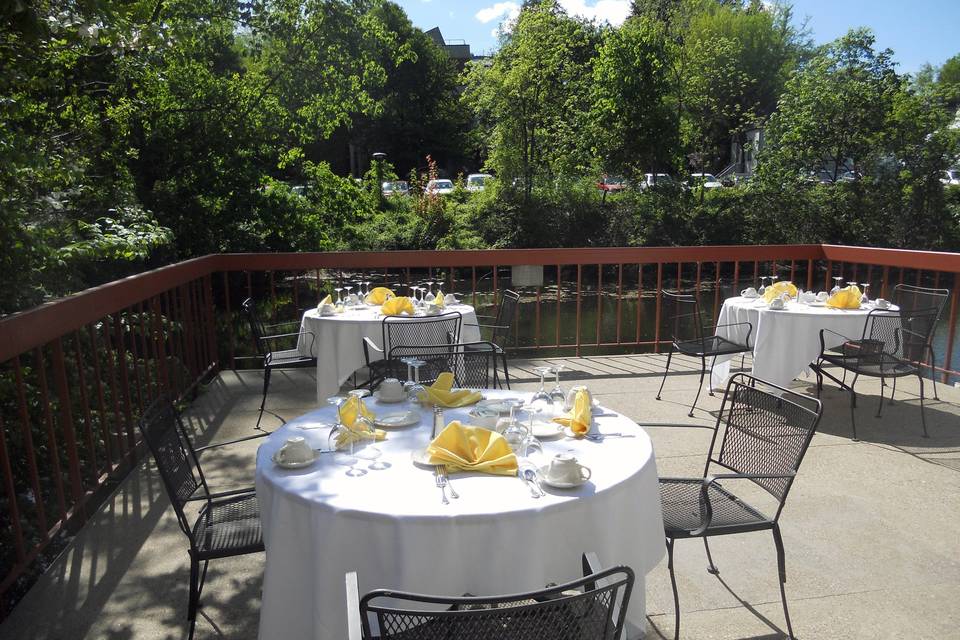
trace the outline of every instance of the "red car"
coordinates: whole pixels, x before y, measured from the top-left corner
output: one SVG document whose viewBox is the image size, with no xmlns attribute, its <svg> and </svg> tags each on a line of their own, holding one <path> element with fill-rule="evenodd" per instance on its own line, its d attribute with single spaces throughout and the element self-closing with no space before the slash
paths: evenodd
<svg viewBox="0 0 960 640">
<path fill-rule="evenodd" d="M 626 182 L 624 178 L 617 176 L 604 176 L 602 180 L 597 183 L 598 190 L 599 189 L 606 192 L 618 192 L 626 189 Z"/>
</svg>

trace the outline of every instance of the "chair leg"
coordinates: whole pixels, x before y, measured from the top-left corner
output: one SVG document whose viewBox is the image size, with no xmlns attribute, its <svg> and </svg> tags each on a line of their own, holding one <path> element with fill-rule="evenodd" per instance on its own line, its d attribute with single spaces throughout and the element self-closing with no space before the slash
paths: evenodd
<svg viewBox="0 0 960 640">
<path fill-rule="evenodd" d="M 655 400 L 660 400 L 662 391 L 670 365 L 672 358 L 673 349 L 671 345 L 671 349 L 668 354 L 668 358 L 659 390 Z"/>
<path fill-rule="evenodd" d="M 715 575 L 719 575 L 719 569 L 715 565 L 712 559 L 712 556 L 709 548 L 707 536 L 703 536 L 703 541 L 708 561 L 708 567 L 707 569 L 708 573 Z"/>
<path fill-rule="evenodd" d="M 879 419 L 882 415 L 882 411 L 884 395 L 885 378 L 881 377 L 881 389 L 878 407 L 875 417 Z"/>
<path fill-rule="evenodd" d="M 788 633 L 788 639 L 793 640 L 794 636 L 788 609 L 785 591 L 786 574 L 785 567 L 785 557 L 783 543 L 779 527 L 776 523 L 773 528 L 773 535 L 777 552 L 780 587 L 781 596 L 784 612 Z"/>
<path fill-rule="evenodd" d="M 672 589 L 674 598 L 675 610 L 675 629 L 674 640 L 679 640 L 680 618 L 679 598 L 674 569 L 673 558 L 673 549 L 675 540 L 667 537 L 666 543 L 668 554 L 668 568 L 670 575 Z"/>
<path fill-rule="evenodd" d="M 935 400 L 939 400 L 937 389 L 936 380 L 936 376 L 935 355 L 932 347 L 929 343 L 927 347 L 930 357 L 931 381 L 933 387 Z"/>
<path fill-rule="evenodd" d="M 265 367 L 264 371 L 263 394 L 257 422 L 255 429 L 260 430 L 260 425 L 265 408 L 265 404 L 269 387 L 271 374 L 271 369 Z"/>
<path fill-rule="evenodd" d="M 702 390 L 703 381 L 705 376 L 706 370 L 705 357 L 701 356 L 701 372 L 700 376 L 698 389 L 694 400 L 688 413 L 688 417 L 694 417 L 694 410 L 700 394 Z"/>
<path fill-rule="evenodd" d="M 506 353 L 505 355 L 505 351 L 501 356 L 503 366 L 505 382 L 508 390 L 510 389 L 510 381 Z"/>
<path fill-rule="evenodd" d="M 199 579 L 200 571 L 199 562 L 191 555 L 189 595 L 188 606 L 188 613 L 187 618 L 191 625 L 191 637 L 192 633 L 193 623 L 195 622 L 199 598 Z"/>
<path fill-rule="evenodd" d="M 893 381 L 891 395 L 888 401 L 888 406 L 894 404 L 894 396 L 896 391 L 897 379 L 898 378 L 894 378 Z"/>
<path fill-rule="evenodd" d="M 850 405 L 851 421 L 853 437 L 853 441 L 859 441 L 857 435 L 855 419 L 856 407 L 856 394 L 852 385 L 849 389 L 850 391 Z"/>
<path fill-rule="evenodd" d="M 922 373 L 918 371 L 918 378 L 920 386 L 920 400 L 921 416 L 921 420 L 923 431 L 923 438 L 929 438 L 925 419 L 924 400 L 924 382 L 923 378 Z"/>
<path fill-rule="evenodd" d="M 711 377 L 711 381 L 708 387 L 708 393 L 711 397 L 715 397 L 714 395 L 714 391 L 712 387 L 712 375 L 716 360 L 716 356 L 713 355 L 710 369 Z"/>
</svg>

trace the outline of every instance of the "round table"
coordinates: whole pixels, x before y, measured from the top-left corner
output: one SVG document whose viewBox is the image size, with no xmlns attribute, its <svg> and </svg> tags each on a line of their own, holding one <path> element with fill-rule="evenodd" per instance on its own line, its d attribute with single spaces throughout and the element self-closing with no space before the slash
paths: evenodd
<svg viewBox="0 0 960 640">
<path fill-rule="evenodd" d="M 329 429 L 324 426 L 334 415 L 332 407 L 318 409 L 284 425 L 263 442 L 257 454 L 256 487 L 261 509 L 266 555 L 259 637 L 264 640 L 283 638 L 343 640 L 346 636 L 345 574 L 357 571 L 361 593 L 382 587 L 437 594 L 496 594 L 530 590 L 580 577 L 580 553 L 595 550 L 604 566 L 631 565 L 637 576 L 627 621 L 643 630 L 645 612 L 644 576 L 662 559 L 665 549 L 657 473 L 651 441 L 645 432 L 628 418 L 607 410 L 595 419 L 596 431 L 628 434 L 633 437 L 611 437 L 599 442 L 566 438 L 545 441 L 542 462 L 556 453 L 571 451 L 593 471 L 591 480 L 576 489 L 552 489 L 544 484 L 547 495 L 536 500 L 518 477 L 451 473 L 451 483 L 461 497 L 443 505 L 432 471 L 413 465 L 411 451 L 425 447 L 431 437 L 432 409 L 405 403 L 387 405 L 368 399 L 368 406 L 379 415 L 410 409 L 421 411 L 420 425 L 388 430 L 387 440 L 377 443 L 390 467 L 353 478 L 326 453 L 304 470 L 284 470 L 270 459 L 289 436 L 304 435 L 315 448 L 325 448 Z M 468 409 L 445 409 L 445 421 L 466 420 Z M 484 390 L 485 397 L 530 397 L 508 391 Z"/>
<path fill-rule="evenodd" d="M 346 309 L 343 313 L 329 316 L 321 316 L 315 307 L 305 312 L 301 322 L 301 331 L 310 331 L 315 337 L 311 347 L 310 339 L 298 341 L 297 350 L 303 356 L 318 356 L 316 377 L 317 381 L 317 401 L 320 405 L 325 399 L 338 393 L 342 384 L 356 371 L 365 365 L 363 346 L 363 340 L 366 336 L 382 348 L 382 317 L 377 306 L 360 306 Z M 445 311 L 455 311 L 461 313 L 463 320 L 460 335 L 460 342 L 474 342 L 482 340 L 474 308 L 465 304 L 446 305 Z"/>
<path fill-rule="evenodd" d="M 738 296 L 726 299 L 719 315 L 717 335 L 744 345 L 748 330 L 743 326 L 722 327 L 724 324 L 748 322 L 752 325 L 751 341 L 753 348 L 753 376 L 786 388 L 794 378 L 808 372 L 810 363 L 816 361 L 820 351 L 820 329 L 826 329 L 858 340 L 862 335 L 866 317 L 873 306 L 868 306 L 855 310 L 834 309 L 818 305 L 813 306 L 795 301 L 788 302 L 783 310 L 771 310 L 763 299 L 751 299 Z M 723 390 L 729 373 L 729 362 L 733 355 L 718 357 L 712 371 L 710 388 Z M 843 340 L 831 334 L 825 334 L 826 348 L 832 348 L 842 344 Z"/>
</svg>

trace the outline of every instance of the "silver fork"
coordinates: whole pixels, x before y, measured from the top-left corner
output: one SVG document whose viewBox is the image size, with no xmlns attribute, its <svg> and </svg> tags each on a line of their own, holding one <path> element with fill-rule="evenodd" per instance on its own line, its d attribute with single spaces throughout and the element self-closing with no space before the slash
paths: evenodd
<svg viewBox="0 0 960 640">
<path fill-rule="evenodd" d="M 439 472 L 442 477 L 444 482 L 449 489 L 452 498 L 457 499 L 460 497 L 456 491 L 452 483 L 449 479 L 447 469 L 445 465 L 440 465 L 436 468 L 438 468 Z"/>
<path fill-rule="evenodd" d="M 589 440 L 598 442 L 602 441 L 605 437 L 614 437 L 631 438 L 636 436 L 633 434 L 625 434 L 618 432 L 616 433 L 606 433 L 588 434 L 584 437 Z"/>
<path fill-rule="evenodd" d="M 449 504 L 446 494 L 446 489 L 447 483 L 446 478 L 442 476 L 438 468 L 435 467 L 435 483 L 437 487 L 441 488 L 442 496 L 442 504 Z"/>
</svg>

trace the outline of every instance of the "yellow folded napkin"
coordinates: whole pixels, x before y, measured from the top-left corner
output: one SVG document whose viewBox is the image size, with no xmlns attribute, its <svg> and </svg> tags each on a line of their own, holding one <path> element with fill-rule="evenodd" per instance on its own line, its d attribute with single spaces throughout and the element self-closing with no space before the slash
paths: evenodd
<svg viewBox="0 0 960 640">
<path fill-rule="evenodd" d="M 842 289 L 828 298 L 826 302 L 827 307 L 843 309 L 859 309 L 862 293 L 856 285 L 851 285 Z"/>
<path fill-rule="evenodd" d="M 590 430 L 592 422 L 592 409 L 590 396 L 585 390 L 579 390 L 576 394 L 573 409 L 565 416 L 554 418 L 553 421 L 569 428 L 575 435 L 580 436 L 586 435 Z"/>
<path fill-rule="evenodd" d="M 418 396 L 420 403 L 446 407 L 461 407 L 474 404 L 483 398 L 479 392 L 464 389 L 456 391 L 451 391 L 454 378 L 452 372 L 442 372 L 430 387 L 426 387 Z"/>
<path fill-rule="evenodd" d="M 322 308 L 324 305 L 329 304 L 333 305 L 333 302 L 330 295 L 328 295 L 318 303 L 318 308 Z"/>
<path fill-rule="evenodd" d="M 384 315 L 391 315 L 395 316 L 405 312 L 409 315 L 414 315 L 415 311 L 411 300 L 407 297 L 395 297 L 387 300 L 382 304 L 381 311 Z"/>
<path fill-rule="evenodd" d="M 449 472 L 468 471 L 502 475 L 516 475 L 518 468 L 516 456 L 502 435 L 491 430 L 469 425 L 463 425 L 458 421 L 451 421 L 427 447 L 427 452 L 430 456 L 430 462 L 436 464 L 445 464 Z"/>
<path fill-rule="evenodd" d="M 366 428 L 358 419 L 361 414 L 372 422 L 376 416 L 366 406 L 362 399 L 352 396 L 339 408 L 339 420 L 346 428 L 338 433 L 336 447 L 340 448 L 354 442 L 370 438 Z M 375 429 L 375 440 L 385 440 L 386 432 L 380 429 Z"/>
<path fill-rule="evenodd" d="M 775 297 L 780 297 L 783 293 L 787 293 L 790 297 L 795 298 L 797 297 L 798 293 L 797 287 L 790 281 L 782 281 L 774 283 L 770 286 L 765 288 L 764 293 L 764 299 L 768 302 L 772 301 Z"/>
<path fill-rule="evenodd" d="M 377 305 L 381 305 L 389 299 L 396 297 L 396 294 L 391 290 L 385 287 L 377 287 L 370 291 L 366 298 L 366 303 Z"/>
<path fill-rule="evenodd" d="M 438 291 L 434 299 L 433 303 L 436 307 L 440 308 L 444 308 L 444 295 L 442 291 Z"/>
</svg>

